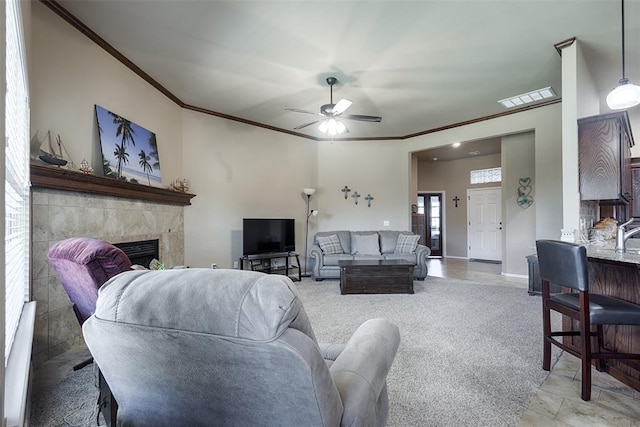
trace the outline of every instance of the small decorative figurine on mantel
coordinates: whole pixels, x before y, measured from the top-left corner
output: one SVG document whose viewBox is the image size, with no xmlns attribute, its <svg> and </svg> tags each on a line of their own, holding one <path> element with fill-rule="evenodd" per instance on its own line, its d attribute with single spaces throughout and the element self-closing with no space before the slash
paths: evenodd
<svg viewBox="0 0 640 427">
<path fill-rule="evenodd" d="M 93 169 L 86 159 L 83 159 L 80 164 L 80 166 L 79 170 L 84 173 L 87 174 L 93 174 L 94 170 Z"/>
<path fill-rule="evenodd" d="M 177 179 L 172 182 L 168 188 L 173 191 L 183 192 L 184 193 L 188 192 L 189 188 L 188 180 L 185 178 L 181 179 Z"/>
</svg>

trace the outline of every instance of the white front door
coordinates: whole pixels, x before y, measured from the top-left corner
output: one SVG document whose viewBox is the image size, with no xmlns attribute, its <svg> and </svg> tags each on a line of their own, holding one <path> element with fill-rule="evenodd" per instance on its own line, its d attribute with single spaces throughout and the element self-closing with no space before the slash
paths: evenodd
<svg viewBox="0 0 640 427">
<path fill-rule="evenodd" d="M 468 259 L 474 259 L 496 261 L 502 261 L 502 245 L 501 188 L 488 188 L 484 189 L 471 189 L 467 190 L 468 202 Z"/>
</svg>

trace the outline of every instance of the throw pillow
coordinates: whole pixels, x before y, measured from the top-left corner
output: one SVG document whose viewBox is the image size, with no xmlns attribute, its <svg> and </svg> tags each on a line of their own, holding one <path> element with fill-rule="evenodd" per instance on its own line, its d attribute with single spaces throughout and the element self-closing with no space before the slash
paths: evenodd
<svg viewBox="0 0 640 427">
<path fill-rule="evenodd" d="M 343 254 L 344 252 L 341 244 L 339 239 L 337 235 L 333 234 L 328 236 L 318 236 L 316 239 L 323 253 L 328 255 L 333 254 Z"/>
<path fill-rule="evenodd" d="M 411 234 L 399 234 L 396 246 L 395 253 L 411 253 L 415 251 L 420 237 L 419 235 Z"/>
<path fill-rule="evenodd" d="M 379 240 L 378 233 L 366 235 L 352 234 L 352 254 L 369 255 L 380 255 Z"/>
</svg>

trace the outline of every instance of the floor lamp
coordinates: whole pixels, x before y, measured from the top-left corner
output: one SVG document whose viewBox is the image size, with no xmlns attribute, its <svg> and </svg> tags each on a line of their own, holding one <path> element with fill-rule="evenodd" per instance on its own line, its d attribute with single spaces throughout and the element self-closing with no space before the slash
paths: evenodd
<svg viewBox="0 0 640 427">
<path fill-rule="evenodd" d="M 307 200 L 306 209 L 307 207 L 306 216 L 305 245 L 305 252 L 304 256 L 305 264 L 304 277 L 309 277 L 307 265 L 308 265 L 308 242 L 309 220 L 310 216 L 316 216 L 319 212 L 316 210 L 310 210 L 310 199 L 313 194 L 317 191 L 313 188 L 304 188 L 303 191 L 307 198 Z"/>
</svg>

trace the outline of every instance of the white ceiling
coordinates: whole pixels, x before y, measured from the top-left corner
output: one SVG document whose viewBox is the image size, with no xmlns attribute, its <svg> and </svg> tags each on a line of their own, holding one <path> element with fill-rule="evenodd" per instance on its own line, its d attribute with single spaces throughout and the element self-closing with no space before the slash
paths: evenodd
<svg viewBox="0 0 640 427">
<path fill-rule="evenodd" d="M 447 145 L 415 153 L 419 161 L 436 162 L 448 161 L 471 157 L 500 153 L 502 140 L 501 137 L 496 137 L 492 138 L 463 142 L 458 146 Z"/>
<path fill-rule="evenodd" d="M 268 1 L 196 1 L 58 0 L 59 4 L 186 104 L 286 131 L 314 119 L 314 116 L 284 110 L 289 107 L 318 111 L 321 105 L 329 102 L 328 75 L 340 80 L 334 91 L 334 102 L 343 97 L 354 101 L 347 113 L 383 116 L 382 123 L 347 122 L 349 139 L 400 138 L 504 112 L 497 100 L 550 85 L 561 95 L 561 58 L 553 45 L 573 37 L 578 38 L 602 100 L 621 78 L 621 24 L 619 0 L 379 1 Z M 633 83 L 640 84 L 640 0 L 626 0 L 626 73 Z M 313 125 L 296 132 L 316 139 L 323 136 Z"/>
</svg>

